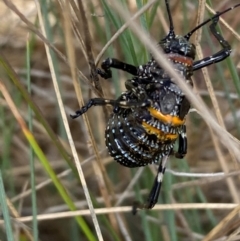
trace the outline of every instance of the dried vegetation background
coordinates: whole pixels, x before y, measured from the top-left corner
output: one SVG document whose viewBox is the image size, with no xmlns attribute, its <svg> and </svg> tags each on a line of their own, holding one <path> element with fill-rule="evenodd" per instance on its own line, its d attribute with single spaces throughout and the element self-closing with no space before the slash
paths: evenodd
<svg viewBox="0 0 240 241">
<path fill-rule="evenodd" d="M 16 119 L 4 94 L 0 95 L 0 162 L 13 233 L 16 240 L 55 240 L 101 240 L 101 234 L 104 240 L 206 240 L 240 240 L 238 206 L 240 202 L 239 187 L 239 157 L 231 149 L 231 142 L 223 143 L 218 134 L 211 129 L 195 109 L 187 117 L 188 153 L 184 160 L 171 159 L 168 168 L 179 173 L 165 173 L 163 189 L 155 209 L 151 211 L 139 211 L 135 217 L 131 213 L 131 204 L 136 200 L 144 201 L 153 182 L 156 171 L 154 166 L 131 170 L 121 166 L 112 160 L 105 149 L 104 136 L 106 121 L 112 108 L 93 107 L 87 114 L 92 135 L 91 139 L 83 117 L 73 120 L 68 116 L 79 109 L 80 94 L 74 90 L 81 88 L 85 104 L 92 97 L 103 95 L 108 98 L 116 98 L 124 89 L 124 81 L 130 77 L 121 72 L 114 71 L 112 80 L 99 79 L 101 88 L 97 90 L 90 77 L 90 62 L 95 60 L 105 45 L 125 22 L 111 6 L 113 1 L 72 1 L 53 0 L 36 2 L 29 0 L 4 1 L 0 3 L 0 82 L 15 104 L 18 111 L 26 124 L 32 119 L 32 133 L 48 162 L 39 161 L 39 156 L 30 154 L 33 143 L 29 144 L 23 132 L 24 128 Z M 231 59 L 207 68 L 209 76 L 214 92 L 210 92 L 207 86 L 205 77 L 201 70 L 194 74 L 194 94 L 202 98 L 217 121 L 224 128 L 237 139 L 231 139 L 239 149 L 240 126 L 238 121 L 240 117 L 239 47 L 239 37 L 221 24 L 223 35 L 229 42 L 233 50 Z M 147 61 L 148 52 L 131 31 L 127 30 L 120 35 L 100 57 L 98 64 L 106 57 L 114 57 L 133 64 L 141 64 Z M 89 210 L 76 168 L 63 117 L 59 109 L 60 98 L 62 100 L 70 129 L 96 213 L 101 207 L 104 214 L 97 215 L 101 233 L 97 236 L 95 230 L 97 224 L 93 222 L 89 213 L 80 219 L 71 218 L 69 210 Z M 198 1 L 184 1 L 170 0 L 176 34 L 185 34 L 196 25 L 197 14 L 205 10 L 204 19 L 210 16 L 206 7 L 199 11 Z M 165 36 L 168 28 L 168 21 L 163 1 L 157 1 L 137 22 L 157 40 Z M 207 24 L 203 29 L 200 45 L 204 56 L 208 56 L 220 49 L 219 45 L 209 32 Z M 221 16 L 236 33 L 240 33 L 240 7 Z M 39 109 L 30 116 L 27 111 L 31 103 L 13 80 L 17 79 L 27 91 L 27 75 L 31 81 L 31 99 Z M 218 12 L 240 2 L 236 0 L 212 0 L 212 9 Z M 134 14 L 145 1 L 122 1 L 124 7 Z M 57 186 L 54 175 L 60 175 L 59 179 L 73 204 L 68 203 Z M 53 82 L 53 74 L 50 70 L 52 63 L 62 98 L 57 97 Z M 37 33 L 43 33 L 38 11 L 42 14 L 48 42 Z M 7 240 L 6 227 L 1 219 L 0 240 Z M 47 59 L 46 46 L 50 46 L 51 58 Z M 38 219 L 31 220 L 34 213 L 38 214 Z M 26 63 L 27 55 L 30 60 L 30 68 Z M 46 129 L 45 120 L 52 132 Z M 88 30 L 91 38 L 86 41 Z M 215 97 L 217 102 L 213 104 L 211 99 Z M 53 168 L 49 173 L 48 163 Z M 85 12 L 86 22 L 82 17 Z M 94 59 L 89 58 L 91 52 Z M 187 177 L 188 172 L 193 176 Z M 16 76 L 12 77 L 14 71 Z"/>
</svg>

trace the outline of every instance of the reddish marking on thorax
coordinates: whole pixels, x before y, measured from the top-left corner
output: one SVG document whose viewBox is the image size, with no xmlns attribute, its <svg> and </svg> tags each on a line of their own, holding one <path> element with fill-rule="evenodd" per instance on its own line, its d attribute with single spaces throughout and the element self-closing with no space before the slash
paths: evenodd
<svg viewBox="0 0 240 241">
<path fill-rule="evenodd" d="M 169 53 L 171 54 L 167 54 L 167 58 L 176 62 L 182 63 L 186 65 L 187 66 L 192 66 L 193 64 L 193 59 L 188 57 L 173 53 Z"/>
</svg>

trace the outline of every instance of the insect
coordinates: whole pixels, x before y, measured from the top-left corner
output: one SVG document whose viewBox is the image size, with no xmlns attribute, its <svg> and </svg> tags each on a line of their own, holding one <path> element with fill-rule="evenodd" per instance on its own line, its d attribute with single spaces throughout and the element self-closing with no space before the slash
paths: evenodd
<svg viewBox="0 0 240 241">
<path fill-rule="evenodd" d="M 146 203 L 142 204 L 138 203 L 134 204 L 134 210 L 141 209 L 151 209 L 157 203 L 165 170 L 166 163 L 170 155 L 174 155 L 178 158 L 183 158 L 187 152 L 187 141 L 185 121 L 186 116 L 190 108 L 190 103 L 180 88 L 172 80 L 172 79 L 160 65 L 152 57 L 145 65 L 135 66 L 122 62 L 113 58 L 108 58 L 102 62 L 101 69 L 98 69 L 98 74 L 105 79 L 111 78 L 111 68 L 119 69 L 133 75 L 133 77 L 125 82 L 126 90 L 116 100 L 99 98 L 90 99 L 87 104 L 70 117 L 77 118 L 86 112 L 93 106 L 100 106 L 109 105 L 113 106 L 113 111 L 106 128 L 105 133 L 106 145 L 111 156 L 122 165 L 131 168 L 143 166 L 159 162 L 158 171 Z M 168 60 L 172 62 L 174 68 L 181 76 L 189 86 L 193 86 L 192 77 L 194 71 L 223 60 L 229 56 L 231 52 L 231 48 L 229 44 L 217 30 L 216 27 L 219 20 L 219 16 L 235 8 L 240 6 L 240 3 L 221 12 L 217 13 L 197 26 L 191 31 L 183 36 L 175 35 L 174 28 L 168 0 L 165 1 L 170 26 L 168 35 L 159 42 L 159 45 L 165 54 Z M 194 61 L 196 53 L 194 44 L 189 42 L 191 35 L 197 30 L 211 21 L 210 30 L 222 48 L 219 52 L 200 60 Z M 177 153 L 172 150 L 177 139 L 179 143 Z"/>
</svg>

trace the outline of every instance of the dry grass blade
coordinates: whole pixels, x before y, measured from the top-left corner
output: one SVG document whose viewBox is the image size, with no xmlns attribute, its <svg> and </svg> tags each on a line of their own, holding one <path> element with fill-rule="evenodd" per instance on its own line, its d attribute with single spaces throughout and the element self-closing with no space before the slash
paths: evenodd
<svg viewBox="0 0 240 241">
<path fill-rule="evenodd" d="M 183 204 L 185 203 L 181 204 L 157 204 L 152 211 L 161 210 L 165 211 L 168 210 L 180 210 L 199 209 L 203 209 L 201 210 L 207 209 L 224 210 L 228 210 L 235 209 L 231 212 L 231 216 L 226 220 L 230 220 L 236 215 L 237 209 L 239 212 L 239 207 L 237 204 L 231 203 L 220 203 L 222 204 L 216 203 L 191 203 Z M 68 217 L 83 216 L 88 216 L 90 215 L 90 211 L 91 210 L 88 209 L 84 210 L 72 211 L 53 213 L 55 214 L 41 214 L 37 216 L 38 221 L 39 220 L 45 220 L 60 219 Z M 95 209 L 95 213 L 98 215 L 106 214 L 111 213 L 122 213 L 127 212 L 127 213 L 131 212 L 132 208 L 131 206 L 125 206 L 127 207 L 122 206 L 122 207 L 103 208 L 99 208 Z M 31 222 L 32 218 L 32 216 L 28 216 L 26 217 L 22 217 L 14 220 L 16 221 L 27 222 Z M 2 220 L 0 220 L 0 225 L 2 222 Z"/>
<path fill-rule="evenodd" d="M 98 181 L 99 190 L 104 198 L 107 207 L 111 207 L 112 205 L 110 200 L 111 186 L 107 176 L 105 168 L 102 163 L 93 135 L 88 118 L 85 114 L 84 116 L 84 120 L 88 130 L 91 143 L 98 163 L 93 162 L 93 168 Z M 66 40 L 71 72 L 73 81 L 79 102 L 80 106 L 84 106 L 84 103 L 81 90 L 75 69 L 76 69 L 76 57 L 74 53 L 71 30 L 72 29 L 71 25 L 70 16 L 70 7 L 66 1 L 63 5 L 63 9 L 65 9 L 64 14 L 65 32 Z M 91 43 L 90 34 L 88 31 L 87 21 L 85 16 L 84 7 L 81 1 L 78 1 L 79 7 L 79 13 L 75 13 L 79 15 L 79 19 L 81 15 L 82 21 L 87 23 L 84 29 L 86 52 L 90 67 L 91 73 L 96 72 L 96 67 L 93 60 L 93 56 L 91 48 Z M 99 84 L 99 80 L 95 75 L 94 80 L 94 85 L 101 94 L 102 90 Z M 110 215 L 110 219 L 112 223 L 115 223 L 115 228 L 117 229 L 116 221 L 114 216 Z M 80 28 L 79 31 L 80 33 Z"/>
<path fill-rule="evenodd" d="M 66 57 L 53 45 L 44 37 L 42 33 L 38 31 L 34 25 L 21 13 L 13 3 L 12 1 L 7 0 L 3 0 L 6 5 L 7 6 L 16 14 L 17 14 L 22 21 L 28 26 L 29 30 L 33 32 L 42 39 L 42 41 L 46 43 L 52 49 L 65 61 L 66 64 L 67 62 Z"/>
<path fill-rule="evenodd" d="M 202 71 L 207 88 L 208 91 L 210 96 L 219 125 L 226 130 L 224 122 L 216 96 L 214 90 L 207 68 L 203 68 Z M 218 158 L 219 161 L 223 171 L 228 174 L 229 170 L 229 169 L 228 165 L 223 157 L 223 154 L 221 149 L 220 144 L 217 138 L 214 134 L 211 128 L 212 127 L 209 127 L 210 131 Z M 235 203 L 239 203 L 239 196 L 237 190 L 237 188 L 232 178 L 226 180 L 233 199 Z M 201 48 L 199 43 L 201 38 L 202 29 L 196 33 L 196 48 L 197 54 L 199 59 L 203 59 L 203 52 Z M 203 7 L 199 7 L 199 12 L 204 12 L 204 6 L 206 5 L 209 10 L 209 6 L 206 3 L 206 1 L 201 1 L 200 4 Z M 203 22 L 204 15 L 199 13 L 198 15 L 199 17 L 197 23 L 197 25 Z M 235 157 L 232 153 L 230 149 L 229 152 L 230 156 L 231 155 L 232 160 L 236 162 L 236 158 Z"/>
<path fill-rule="evenodd" d="M 237 38 L 240 42 L 240 36 L 230 25 L 225 22 L 227 21 L 224 21 L 220 16 L 220 22 L 233 34 L 235 38 Z M 212 13 L 214 14 L 216 13 L 207 3 L 206 5 L 207 9 Z"/>
<path fill-rule="evenodd" d="M 219 124 L 222 128 L 226 129 L 225 126 L 217 100 L 208 72 L 207 68 L 203 68 L 202 70 L 204 78 L 211 100 L 213 104 L 214 110 Z M 221 150 L 219 141 L 218 141 L 210 126 L 209 130 L 210 129 L 211 136 L 213 140 L 220 164 L 224 172 L 226 173 L 230 172 L 227 164 L 224 158 L 223 159 L 223 154 Z M 229 190 L 231 191 L 232 197 L 235 203 L 239 203 L 239 198 L 237 194 L 237 188 L 234 183 L 232 179 L 227 179 L 227 182 Z M 203 59 L 203 54 L 201 48 L 199 44 L 196 45 L 197 52 L 199 59 Z M 232 153 L 230 149 L 229 152 L 233 160 L 236 162 L 236 158 L 235 157 Z"/>
<path fill-rule="evenodd" d="M 91 79 L 93 80 L 94 86 L 102 95 L 103 93 L 102 88 L 99 82 L 99 78 L 97 72 L 95 63 L 92 51 L 92 44 L 91 37 L 90 35 L 88 22 L 86 17 L 83 3 L 81 0 L 78 0 L 79 12 L 79 18 L 81 17 L 82 22 L 86 24 L 83 25 L 84 39 L 88 63 L 90 67 Z"/>
<path fill-rule="evenodd" d="M 54 51 L 55 51 L 58 56 L 68 65 L 69 65 L 65 55 L 60 52 L 56 47 L 45 38 L 41 32 L 37 30 L 35 26 L 23 15 L 13 3 L 12 1 L 7 0 L 3 0 L 6 5 L 7 6 L 17 15 L 18 15 L 21 20 L 26 24 L 30 31 L 31 31 L 37 35 L 40 39 Z M 101 93 L 100 93 L 94 88 L 90 84 L 88 80 L 83 73 L 79 70 L 78 69 L 78 74 L 81 79 L 91 87 L 94 92 L 100 96 L 101 96 Z"/>
<path fill-rule="evenodd" d="M 27 127 L 23 119 L 19 113 L 12 99 L 11 98 L 10 94 L 3 83 L 4 82 L 0 80 L 0 91 L 4 97 L 8 105 L 18 122 L 23 132 L 27 133 L 28 132 Z M 7 204 L 12 216 L 15 218 L 20 218 L 20 215 L 12 203 L 8 198 L 7 200 Z M 33 240 L 33 237 L 29 230 L 23 225 L 21 223 L 21 227 L 23 228 L 23 231 L 29 239 L 29 240 Z"/>
<path fill-rule="evenodd" d="M 93 206 L 87 186 L 82 168 L 78 156 L 72 137 L 70 129 L 68 123 L 66 114 L 62 100 L 62 99 L 56 76 L 55 70 L 53 65 L 49 47 L 45 45 L 49 65 L 52 77 L 53 82 L 57 97 L 60 110 L 65 129 L 67 134 L 69 143 L 71 148 L 74 159 L 79 175 L 84 192 L 88 205 L 91 215 L 96 231 L 99 240 L 103 240 L 102 234 L 95 214 Z M 72 70 L 73 68 L 72 75 L 72 76 L 76 83 L 77 81 L 75 69 L 75 58 L 73 50 L 69 54 L 70 61 L 73 65 Z M 46 32 L 45 30 L 42 16 L 39 3 L 36 0 L 36 3 L 38 11 L 38 16 L 40 20 L 41 27 L 44 34 L 46 37 Z M 66 3 L 65 7 L 69 10 L 68 5 L 68 3 Z M 66 11 L 65 14 L 69 14 L 69 12 L 70 11 Z M 71 35 L 65 34 L 69 37 Z M 67 49 L 72 50 L 72 48 Z M 70 41 L 70 38 L 67 40 Z"/>
<path fill-rule="evenodd" d="M 210 79 L 209 74 L 207 68 L 203 68 L 202 71 L 207 88 L 208 91 L 212 102 L 217 119 L 219 124 L 222 128 L 226 129 L 225 126 L 223 118 L 221 114 L 220 108 L 216 97 L 212 83 Z M 211 135 L 218 157 L 218 159 L 224 172 L 227 173 L 229 172 L 229 169 L 225 159 L 223 157 L 222 150 L 221 152 L 220 144 L 213 132 L 211 128 L 212 127 L 209 127 Z M 238 195 L 237 188 L 232 178 L 226 180 L 234 202 L 239 203 L 239 199 Z M 197 54 L 199 59 L 203 59 L 203 53 L 201 48 L 199 42 L 201 38 L 201 31 L 198 31 L 196 35 L 196 48 Z M 203 22 L 203 14 L 198 14 L 199 18 L 198 22 L 197 20 L 197 25 L 202 22 Z M 202 7 L 198 8 L 203 12 L 205 4 L 205 1 L 201 1 Z M 233 160 L 236 162 L 236 158 L 235 157 L 231 152 L 231 150 L 229 150 L 229 152 Z"/>
<path fill-rule="evenodd" d="M 227 174 L 223 173 L 210 178 L 203 175 L 202 174 L 202 178 L 198 180 L 193 180 L 185 182 L 178 183 L 173 185 L 172 188 L 173 190 L 176 189 L 186 188 L 194 186 L 198 186 L 205 185 L 215 182 L 218 182 L 222 180 L 223 179 L 231 177 L 235 177 L 240 175 L 240 171 L 235 171 L 237 172 L 232 172 Z M 193 175 L 194 177 L 194 174 Z"/>
<path fill-rule="evenodd" d="M 24 122 L 28 122 L 27 110 L 29 106 L 33 109 L 33 129 L 31 133 L 42 150 L 53 172 L 72 201 L 74 209 L 64 202 L 55 182 L 36 156 L 35 168 L 29 168 L 29 146 L 4 97 L 0 95 L 0 166 L 6 191 L 10 201 L 15 205 L 21 204 L 21 214 L 13 215 L 12 222 L 20 231 L 25 227 L 35 236 L 37 230 L 42 241 L 51 240 L 63 241 L 73 237 L 77 240 L 110 240 L 120 241 L 145 240 L 194 241 L 205 240 L 239 240 L 238 193 L 239 187 L 240 127 L 239 123 L 240 111 L 240 84 L 232 73 L 239 74 L 239 70 L 234 68 L 239 62 L 238 33 L 238 25 L 240 21 L 239 8 L 223 15 L 219 22 L 220 27 L 223 23 L 222 36 L 227 40 L 232 48 L 232 55 L 225 61 L 207 67 L 207 71 L 193 71 L 194 89 L 188 89 L 173 70 L 157 45 L 169 32 L 169 21 L 164 0 L 135 1 L 87 0 L 36 0 L 38 10 L 34 1 L 18 0 L 4 0 L 0 5 L 0 18 L 2 22 L 0 29 L 0 78 L 6 80 L 8 90 Z M 133 201 L 145 201 L 156 174 L 156 165 L 134 169 L 127 168 L 116 163 L 107 153 L 104 138 L 105 126 L 112 122 L 109 106 L 105 117 L 103 107 L 93 107 L 83 117 L 73 120 L 67 118 L 94 96 L 116 100 L 122 91 L 126 91 L 125 81 L 133 78 L 127 73 L 112 68 L 112 78 L 106 80 L 95 75 L 96 83 L 91 79 L 90 72 L 96 73 L 96 67 L 101 67 L 100 59 L 115 58 L 132 65 L 146 65 L 151 57 L 152 52 L 154 57 L 184 92 L 195 108 L 186 116 L 186 124 L 188 140 L 188 152 L 185 159 L 180 160 L 170 157 L 165 173 L 158 203 L 151 211 L 139 210 L 136 216 L 131 215 Z M 214 13 L 212 9 L 222 11 L 237 4 L 240 0 L 206 1 L 213 6 L 211 10 L 205 1 L 168 0 L 175 33 L 183 36 Z M 196 40 L 198 58 L 210 56 L 222 48 L 209 30 L 210 21 L 190 38 Z M 34 171 L 36 194 L 32 194 L 31 187 L 23 188 Z M 93 237 L 91 239 L 76 219 L 83 220 Z M 29 37 L 28 66 L 25 66 L 26 46 L 26 35 Z M 27 93 L 26 76 L 31 78 L 32 94 Z M 117 131 L 111 140 L 111 144 L 121 139 L 121 134 Z M 32 215 L 38 219 L 38 227 L 31 228 Z M 37 211 L 32 204 L 30 194 L 35 195 L 37 200 Z M 18 231 L 15 227 L 12 232 L 18 237 Z M 84 189 L 80 184 L 79 174 L 80 174 Z M 39 215 L 33 215 L 35 209 Z M 0 219 L 0 227 L 4 225 Z M 50 50 L 53 58 L 49 55 Z"/>
<path fill-rule="evenodd" d="M 235 209 L 234 207 L 234 210 L 233 210 L 213 229 L 211 231 L 203 240 L 204 241 L 209 241 L 213 240 L 222 229 L 224 229 L 225 225 L 229 223 L 235 216 L 239 214 L 240 209 L 240 205 L 237 205 Z"/>
</svg>

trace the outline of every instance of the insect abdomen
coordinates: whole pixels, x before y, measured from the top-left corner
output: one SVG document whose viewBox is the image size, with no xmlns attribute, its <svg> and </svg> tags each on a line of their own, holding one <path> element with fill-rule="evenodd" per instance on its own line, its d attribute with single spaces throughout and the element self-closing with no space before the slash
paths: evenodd
<svg viewBox="0 0 240 241">
<path fill-rule="evenodd" d="M 147 108 L 140 108 L 133 111 L 129 110 L 125 113 L 114 113 L 109 120 L 105 133 L 106 143 L 109 153 L 116 161 L 125 166 L 130 167 L 137 167 L 159 162 L 159 158 L 168 155 L 170 150 L 172 150 L 174 144 L 181 130 L 182 125 L 173 126 L 173 123 L 164 123 L 152 116 Z M 184 124 L 183 120 L 180 124 Z"/>
</svg>

